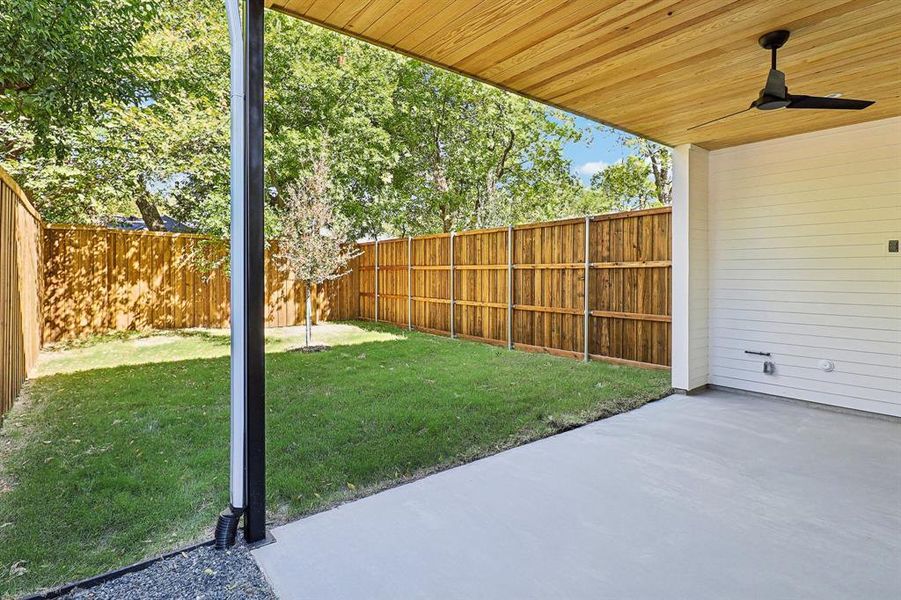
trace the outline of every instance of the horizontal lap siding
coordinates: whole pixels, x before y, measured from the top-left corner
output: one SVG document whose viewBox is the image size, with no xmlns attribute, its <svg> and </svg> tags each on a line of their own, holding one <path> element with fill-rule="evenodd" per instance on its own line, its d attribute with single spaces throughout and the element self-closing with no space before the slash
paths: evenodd
<svg viewBox="0 0 901 600">
<path fill-rule="evenodd" d="M 901 119 L 893 119 L 713 152 L 710 156 L 709 254 L 710 280 L 710 381 L 716 384 L 901 416 L 901 254 L 887 253 L 888 240 L 901 238 Z M 745 350 L 772 352 L 776 374 L 762 374 L 761 358 L 745 354 Z M 835 361 L 835 371 L 825 373 L 817 366 L 821 358 Z"/>
</svg>

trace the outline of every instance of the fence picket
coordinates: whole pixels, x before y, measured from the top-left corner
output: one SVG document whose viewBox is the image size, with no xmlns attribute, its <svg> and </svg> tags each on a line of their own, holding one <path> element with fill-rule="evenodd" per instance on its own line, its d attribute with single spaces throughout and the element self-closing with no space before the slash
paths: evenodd
<svg viewBox="0 0 901 600">
<path fill-rule="evenodd" d="M 25 380 L 35 366 L 41 346 L 44 259 L 42 237 L 43 224 L 40 217 L 19 187 L 4 170 L 0 167 L 0 420 L 12 406 Z"/>
<path fill-rule="evenodd" d="M 628 364 L 663 366 L 670 365 L 670 211 L 669 207 L 501 228 L 414 237 L 408 241 L 407 264 L 380 265 L 380 270 L 407 269 L 407 284 L 394 283 L 388 278 L 382 278 L 377 300 L 391 303 L 405 297 L 409 305 L 406 326 L 416 330 L 487 342 L 512 348 Z M 372 291 L 359 290 L 360 299 L 377 297 Z M 393 241 L 379 240 L 379 252 Z"/>
<path fill-rule="evenodd" d="M 670 209 L 664 208 L 501 228 L 383 240 L 359 244 L 362 254 L 349 264 L 350 274 L 317 289 L 315 315 L 324 320 L 361 318 L 395 323 L 412 329 L 490 342 L 507 347 L 636 364 L 670 365 Z M 46 278 L 45 340 L 51 341 L 117 329 L 214 326 L 228 326 L 226 273 L 217 269 L 205 275 L 186 257 L 204 247 L 210 259 L 222 258 L 223 248 L 215 249 L 208 238 L 196 235 L 122 231 L 73 226 L 49 226 L 45 230 Z M 269 326 L 302 325 L 305 290 L 268 260 Z"/>
</svg>

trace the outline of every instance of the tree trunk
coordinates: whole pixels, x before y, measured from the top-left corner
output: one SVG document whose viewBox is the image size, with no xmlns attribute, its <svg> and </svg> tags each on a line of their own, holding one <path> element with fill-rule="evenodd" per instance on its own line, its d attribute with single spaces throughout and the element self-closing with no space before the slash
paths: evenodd
<svg viewBox="0 0 901 600">
<path fill-rule="evenodd" d="M 447 198 L 450 187 L 447 178 L 444 166 L 442 163 L 439 137 L 436 131 L 435 141 L 435 154 L 432 166 L 432 174 L 435 188 L 442 196 L 442 203 L 439 209 L 443 232 L 447 233 L 451 231 L 452 224 L 451 221 L 449 201 Z"/>
<path fill-rule="evenodd" d="M 665 176 L 662 172 L 661 165 L 659 164 L 659 160 L 656 154 L 651 154 L 650 159 L 654 181 L 656 195 L 658 201 L 662 204 L 668 204 L 665 192 L 665 183 L 664 178 Z"/>
<path fill-rule="evenodd" d="M 33 82 L 17 81 L 0 81 L 0 95 L 7 93 L 9 91 L 28 91 L 32 89 L 34 85 Z"/>
<path fill-rule="evenodd" d="M 311 342 L 312 328 L 312 286 L 308 283 L 306 287 L 306 307 L 305 330 L 305 344 L 308 348 Z"/>
<path fill-rule="evenodd" d="M 165 225 L 163 221 L 156 205 L 145 196 L 138 196 L 135 201 L 147 229 L 151 231 L 166 231 Z"/>
</svg>

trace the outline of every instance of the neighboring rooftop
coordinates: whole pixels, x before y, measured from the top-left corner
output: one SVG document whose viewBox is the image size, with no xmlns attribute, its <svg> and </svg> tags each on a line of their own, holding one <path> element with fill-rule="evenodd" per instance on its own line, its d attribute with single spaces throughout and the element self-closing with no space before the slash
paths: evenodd
<svg viewBox="0 0 901 600">
<path fill-rule="evenodd" d="M 106 226 L 117 229 L 136 231 L 147 230 L 147 226 L 141 217 L 133 216 L 113 215 L 105 224 Z M 192 225 L 186 224 L 166 215 L 162 215 L 161 218 L 167 232 L 174 233 L 190 233 L 196 230 Z"/>
</svg>

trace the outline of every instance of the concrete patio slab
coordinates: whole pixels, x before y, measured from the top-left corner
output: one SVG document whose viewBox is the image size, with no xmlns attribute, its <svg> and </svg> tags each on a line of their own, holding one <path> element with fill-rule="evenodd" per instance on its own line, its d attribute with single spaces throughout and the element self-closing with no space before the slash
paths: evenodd
<svg viewBox="0 0 901 600">
<path fill-rule="evenodd" d="M 794 403 L 716 391 L 697 396 L 672 396 L 635 411 L 477 461 L 272 530 L 277 543 L 257 549 L 253 554 L 281 599 L 353 599 L 694 598 L 901 598 L 901 422 L 815 409 Z"/>
</svg>

